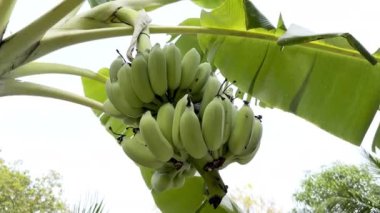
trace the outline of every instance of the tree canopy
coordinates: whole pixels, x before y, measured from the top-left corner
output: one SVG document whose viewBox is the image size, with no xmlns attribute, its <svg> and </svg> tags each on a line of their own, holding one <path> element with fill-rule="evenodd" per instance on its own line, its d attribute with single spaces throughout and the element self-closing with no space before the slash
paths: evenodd
<svg viewBox="0 0 380 213">
<path fill-rule="evenodd" d="M 358 166 L 335 163 L 330 167 L 324 168 L 321 172 L 310 174 L 303 180 L 300 190 L 293 195 L 297 203 L 297 208 L 292 210 L 295 212 L 380 212 L 380 186 L 376 179 L 370 171 L 368 167 L 364 165 Z"/>
<path fill-rule="evenodd" d="M 33 179 L 28 173 L 28 171 L 21 171 L 8 165 L 0 158 L 0 212 L 8 213 L 45 212 L 66 212 L 66 207 L 60 196 L 61 196 L 61 190 L 60 177 L 58 173 L 53 171 L 42 177 Z"/>
</svg>

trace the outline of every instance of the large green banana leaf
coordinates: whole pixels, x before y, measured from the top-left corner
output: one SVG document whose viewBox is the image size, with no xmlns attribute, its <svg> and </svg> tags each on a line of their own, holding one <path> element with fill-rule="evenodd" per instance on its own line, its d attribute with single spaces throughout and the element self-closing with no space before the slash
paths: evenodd
<svg viewBox="0 0 380 213">
<path fill-rule="evenodd" d="M 221 6 L 209 12 L 203 11 L 200 18 L 202 26 L 211 28 L 243 30 L 263 35 L 259 38 L 249 38 L 228 36 L 202 35 L 197 36 L 204 52 L 208 53 L 208 59 L 214 63 L 229 81 L 233 81 L 242 90 L 252 95 L 268 106 L 279 108 L 285 111 L 293 113 L 315 124 L 325 130 L 356 145 L 360 144 L 380 104 L 380 65 L 376 64 L 376 59 L 365 50 L 351 35 L 343 33 L 321 35 L 292 31 L 284 35 L 284 26 L 281 20 L 276 30 L 267 20 L 248 0 L 226 0 Z M 314 41 L 324 38 L 330 38 L 325 41 Z M 281 46 L 277 43 L 284 45 L 291 46 Z M 334 39 L 337 36 L 343 37 Z"/>
</svg>

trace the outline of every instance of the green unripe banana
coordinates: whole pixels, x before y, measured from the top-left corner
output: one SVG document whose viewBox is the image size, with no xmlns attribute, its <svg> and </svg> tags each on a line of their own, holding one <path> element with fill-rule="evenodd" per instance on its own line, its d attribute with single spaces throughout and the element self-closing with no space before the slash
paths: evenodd
<svg viewBox="0 0 380 213">
<path fill-rule="evenodd" d="M 136 135 L 130 138 L 126 138 L 124 137 L 122 143 L 121 141 L 121 145 L 126 155 L 131 159 L 137 164 L 146 167 L 150 168 L 155 169 L 161 168 L 164 164 L 164 162 L 159 161 L 152 153 L 144 142 L 142 138 L 140 133 L 137 133 Z"/>
<path fill-rule="evenodd" d="M 191 165 L 190 164 L 187 168 L 186 167 L 182 173 L 182 175 L 184 175 L 186 177 L 190 177 L 195 175 L 196 173 L 196 169 Z"/>
<path fill-rule="evenodd" d="M 244 149 L 242 153 L 244 155 L 252 153 L 256 148 L 258 146 L 259 146 L 262 134 L 262 125 L 261 121 L 257 118 L 255 116 L 254 120 L 252 130 L 250 137 L 249 142 L 244 148 Z"/>
<path fill-rule="evenodd" d="M 211 75 L 208 80 L 206 86 L 205 84 L 205 88 L 201 104 L 200 112 L 200 117 L 203 117 L 203 114 L 205 109 L 210 102 L 218 95 L 218 91 L 220 90 L 221 84 L 215 75 Z"/>
<path fill-rule="evenodd" d="M 107 100 L 103 103 L 103 108 L 105 113 L 114 117 L 121 118 L 126 117 L 123 114 L 116 109 L 109 99 L 105 99 Z"/>
<path fill-rule="evenodd" d="M 224 110 L 225 114 L 224 126 L 223 137 L 223 144 L 227 142 L 230 136 L 232 127 L 233 115 L 233 107 L 234 107 L 231 101 L 227 97 L 223 97 L 222 100 Z"/>
<path fill-rule="evenodd" d="M 129 105 L 133 107 L 140 108 L 143 106 L 143 102 L 138 98 L 132 87 L 132 72 L 131 68 L 129 64 L 125 64 L 119 69 L 118 76 L 118 82 L 122 93 L 124 98 L 125 98 Z"/>
<path fill-rule="evenodd" d="M 180 136 L 182 144 L 184 148 L 189 154 L 191 156 L 196 159 L 199 159 L 203 157 L 208 153 L 208 149 L 204 140 L 200 123 L 198 118 L 194 111 L 194 109 L 190 101 L 189 101 L 186 108 L 181 117 L 180 122 Z"/>
<path fill-rule="evenodd" d="M 173 122 L 172 137 L 174 146 L 179 150 L 182 150 L 183 148 L 183 147 L 180 136 L 180 120 L 182 115 L 186 108 L 188 97 L 188 95 L 186 94 L 178 101 L 175 107 L 174 115 L 173 118 Z"/>
<path fill-rule="evenodd" d="M 192 48 L 183 56 L 181 64 L 182 73 L 181 80 L 179 87 L 181 89 L 189 88 L 189 87 L 194 80 L 197 73 L 197 69 L 200 63 L 200 56 L 196 49 Z"/>
<path fill-rule="evenodd" d="M 152 102 L 155 98 L 149 79 L 148 70 L 148 66 L 146 61 L 143 55 L 139 54 L 135 57 L 135 58 L 132 63 L 132 87 L 135 93 L 140 100 L 144 103 L 148 103 Z"/>
<path fill-rule="evenodd" d="M 158 192 L 162 192 L 171 188 L 172 188 L 174 175 L 175 175 L 175 171 L 171 172 L 167 172 L 155 171 L 152 176 L 151 179 L 151 183 L 153 190 L 157 191 Z"/>
<path fill-rule="evenodd" d="M 198 74 L 196 74 L 194 82 L 190 85 L 191 93 L 194 94 L 200 93 L 202 89 L 205 85 L 212 71 L 212 67 L 211 66 L 208 62 L 204 62 L 199 65 L 196 72 Z"/>
<path fill-rule="evenodd" d="M 103 113 L 99 118 L 102 125 L 105 126 L 107 122 L 108 122 L 111 117 L 109 114 Z"/>
<path fill-rule="evenodd" d="M 106 90 L 108 98 L 116 109 L 126 116 L 128 116 L 134 118 L 140 118 L 143 113 L 143 109 L 141 108 L 135 108 L 129 105 L 129 104 L 124 98 L 121 92 L 121 90 L 118 83 L 117 82 L 113 82 L 113 83 L 108 79 L 106 82 Z"/>
<path fill-rule="evenodd" d="M 165 94 L 168 88 L 167 77 L 167 71 L 165 54 L 163 50 L 161 49 L 159 44 L 157 44 L 152 47 L 150 54 L 149 52 L 148 64 L 148 68 L 149 80 L 151 84 L 151 86 L 155 94 L 162 96 Z"/>
<path fill-rule="evenodd" d="M 222 101 L 220 97 L 214 97 L 214 98 L 206 107 L 203 115 L 202 122 L 202 130 L 205 141 L 209 150 L 214 151 L 218 150 L 223 144 L 223 134 L 224 136 L 223 130 L 224 132 L 225 114 L 224 109 Z"/>
<path fill-rule="evenodd" d="M 178 47 L 177 48 L 174 44 L 170 44 L 166 46 L 165 45 L 164 51 L 166 60 L 167 70 L 167 78 L 168 88 L 172 91 L 176 90 L 179 86 L 180 84 L 182 71 L 181 68 L 182 55 Z"/>
<path fill-rule="evenodd" d="M 167 162 L 168 160 L 172 158 L 174 153 L 172 145 L 169 142 L 165 137 L 161 131 L 157 122 L 152 115 L 150 111 L 146 111 L 141 118 L 139 126 L 140 130 L 141 133 L 148 147 L 157 158 L 161 161 Z"/>
<path fill-rule="evenodd" d="M 177 172 L 175 176 L 173 178 L 172 183 L 172 187 L 175 188 L 181 188 L 185 183 L 186 177 L 181 173 L 183 172 Z"/>
<path fill-rule="evenodd" d="M 252 128 L 253 132 L 252 130 L 250 141 L 243 153 L 243 155 L 238 156 L 236 161 L 240 164 L 244 165 L 245 164 L 249 163 L 254 157 L 259 149 L 262 132 L 262 126 L 261 122 L 257 119 L 257 121 L 255 117 L 254 127 Z"/>
<path fill-rule="evenodd" d="M 120 56 L 119 56 L 111 63 L 109 71 L 109 74 L 111 82 L 116 82 L 118 79 L 117 75 L 120 68 L 125 64 L 124 59 Z"/>
<path fill-rule="evenodd" d="M 236 115 L 235 120 L 232 129 L 231 135 L 228 142 L 228 147 L 230 151 L 231 152 L 236 155 L 237 155 L 241 154 L 244 149 L 244 148 L 248 143 L 250 138 L 251 132 L 253 125 L 254 119 L 254 115 L 253 111 L 249 105 L 248 104 L 244 104 L 239 110 Z"/>
<path fill-rule="evenodd" d="M 157 115 L 157 122 L 160 128 L 160 129 L 167 140 L 172 144 L 173 144 L 172 133 L 173 125 L 174 111 L 175 111 L 174 107 L 170 102 L 166 103 L 159 108 Z"/>
</svg>

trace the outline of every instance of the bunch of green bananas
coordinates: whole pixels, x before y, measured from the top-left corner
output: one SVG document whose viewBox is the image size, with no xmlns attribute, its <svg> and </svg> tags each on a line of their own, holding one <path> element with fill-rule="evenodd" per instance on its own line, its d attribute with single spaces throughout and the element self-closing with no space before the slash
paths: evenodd
<svg viewBox="0 0 380 213">
<path fill-rule="evenodd" d="M 153 189 L 160 191 L 183 186 L 186 177 L 195 174 L 195 167 L 192 163 L 194 159 L 201 163 L 205 172 L 222 169 L 232 162 L 247 164 L 254 156 L 259 147 L 262 130 L 261 120 L 255 116 L 247 101 L 238 109 L 233 103 L 234 95 L 227 82 L 221 83 L 212 71 L 210 63 L 201 63 L 201 57 L 195 49 L 190 49 L 183 57 L 180 51 L 173 43 L 161 48 L 157 43 L 149 52 L 137 54 L 132 63 L 126 63 L 121 56 L 116 58 L 110 66 L 110 77 L 106 84 L 106 90 L 108 98 L 103 107 L 108 115 L 123 119 L 126 124 L 134 128 L 134 136 L 129 138 L 125 137 L 120 141 L 124 151 L 135 163 L 155 170 L 151 180 Z"/>
</svg>

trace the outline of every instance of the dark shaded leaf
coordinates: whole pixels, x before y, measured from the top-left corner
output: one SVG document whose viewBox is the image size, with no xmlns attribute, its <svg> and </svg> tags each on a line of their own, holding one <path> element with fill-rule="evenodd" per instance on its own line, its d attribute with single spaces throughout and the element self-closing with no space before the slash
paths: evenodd
<svg viewBox="0 0 380 213">
<path fill-rule="evenodd" d="M 277 29 L 282 30 L 282 31 L 286 31 L 287 29 L 282 16 L 281 13 L 278 19 L 277 26 L 276 30 Z"/>
<path fill-rule="evenodd" d="M 254 6 L 252 2 L 248 0 L 244 0 L 245 7 L 246 13 L 246 29 L 259 28 L 263 28 L 269 30 L 275 29 L 275 28 L 263 14 Z"/>
</svg>

